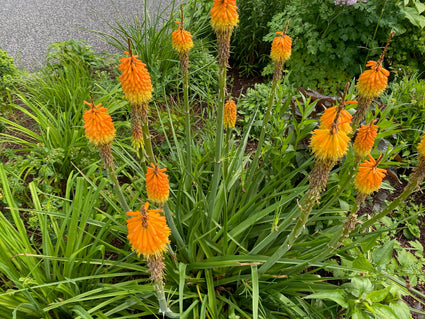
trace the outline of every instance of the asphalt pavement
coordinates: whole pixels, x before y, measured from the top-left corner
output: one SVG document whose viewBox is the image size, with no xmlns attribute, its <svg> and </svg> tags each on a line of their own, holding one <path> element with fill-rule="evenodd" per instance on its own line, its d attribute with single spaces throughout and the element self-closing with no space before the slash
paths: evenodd
<svg viewBox="0 0 425 319">
<path fill-rule="evenodd" d="M 144 0 L 17 0 L 0 0 L 0 49 L 7 51 L 15 60 L 15 64 L 22 69 L 36 70 L 44 65 L 49 44 L 70 40 L 85 40 L 97 52 L 118 52 L 115 48 L 105 43 L 89 30 L 93 30 L 112 33 L 111 29 L 103 19 L 112 22 L 124 19 L 131 21 L 136 15 L 143 19 L 144 5 Z M 173 0 L 146 0 L 147 8 L 152 17 L 163 11 L 162 18 L 166 18 Z"/>
</svg>

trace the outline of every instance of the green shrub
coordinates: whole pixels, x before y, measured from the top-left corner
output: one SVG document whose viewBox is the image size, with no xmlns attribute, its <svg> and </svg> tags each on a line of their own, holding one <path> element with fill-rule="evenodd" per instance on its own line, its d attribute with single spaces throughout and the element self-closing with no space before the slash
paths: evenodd
<svg viewBox="0 0 425 319">
<path fill-rule="evenodd" d="M 398 135 L 397 139 L 404 142 L 407 147 L 404 148 L 401 154 L 403 158 L 409 157 L 413 154 L 416 154 L 416 147 L 419 142 L 422 135 L 425 130 L 425 81 L 420 79 L 417 73 L 410 76 L 403 76 L 390 84 L 389 89 L 392 93 L 391 97 L 393 101 L 397 101 L 399 107 L 392 109 L 391 114 L 395 122 L 403 131 L 403 133 Z"/>
<path fill-rule="evenodd" d="M 86 65 L 91 68 L 101 68 L 105 67 L 105 59 L 101 57 L 92 50 L 90 46 L 86 44 L 82 41 L 68 40 L 63 42 L 56 42 L 49 45 L 48 52 L 46 57 L 47 65 L 50 67 L 55 68 L 62 67 L 67 64 L 77 61 Z"/>
<path fill-rule="evenodd" d="M 284 11 L 275 15 L 269 24 L 270 32 L 263 40 L 269 41 L 273 39 L 275 31 L 283 30 L 286 21 L 290 20 L 287 34 L 293 38 L 293 49 L 291 58 L 287 61 L 286 65 L 293 73 L 292 82 L 297 86 L 316 88 L 323 88 L 325 92 L 336 92 L 337 87 L 341 91 L 346 82 L 351 80 L 355 76 L 359 74 L 367 59 L 376 59 L 382 51 L 382 47 L 385 43 L 390 30 L 395 28 L 402 15 L 400 11 L 393 1 L 370 1 L 366 3 L 360 2 L 350 6 L 336 6 L 333 1 L 314 1 L 295 1 L 287 4 Z M 381 18 L 380 14 L 385 3 L 385 12 Z M 375 28 L 378 32 L 374 36 Z"/>
<path fill-rule="evenodd" d="M 2 104 L 6 101 L 7 93 L 7 89 L 13 87 L 17 83 L 17 79 L 18 75 L 17 69 L 14 63 L 14 59 L 4 50 L 0 50 L 0 104 Z"/>
</svg>

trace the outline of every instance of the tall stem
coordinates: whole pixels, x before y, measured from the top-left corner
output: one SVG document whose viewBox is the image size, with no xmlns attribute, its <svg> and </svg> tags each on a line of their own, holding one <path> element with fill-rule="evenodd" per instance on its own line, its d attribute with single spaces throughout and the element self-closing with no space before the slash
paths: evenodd
<svg viewBox="0 0 425 319">
<path fill-rule="evenodd" d="M 151 136 L 149 130 L 148 122 L 148 118 L 147 115 L 143 117 L 141 123 L 143 135 L 145 149 L 147 158 L 147 162 L 150 163 L 156 164 L 155 157 L 153 153 L 153 150 L 151 140 Z"/>
<path fill-rule="evenodd" d="M 254 158 L 251 165 L 250 172 L 247 180 L 251 180 L 257 168 L 259 161 L 260 155 L 262 151 L 262 147 L 264 142 L 265 136 L 266 131 L 268 123 L 272 114 L 272 108 L 276 90 L 279 80 L 275 78 L 273 80 L 271 89 L 268 101 L 268 105 L 263 119 L 262 128 L 260 135 L 259 141 L 257 147 Z"/>
<path fill-rule="evenodd" d="M 310 213 L 314 205 L 317 198 L 312 192 L 308 191 L 305 196 L 301 204 L 298 206 L 301 213 L 300 214 L 296 224 L 284 242 L 263 265 L 259 268 L 258 273 L 262 274 L 266 273 L 285 253 L 289 251 L 305 227 Z"/>
<path fill-rule="evenodd" d="M 156 292 L 158 301 L 160 308 L 160 313 L 164 316 L 168 317 L 169 318 L 180 318 L 179 314 L 172 312 L 170 308 L 168 307 L 167 302 L 165 295 L 164 289 L 164 285 L 161 281 L 158 281 L 154 282 L 154 288 Z"/>
<path fill-rule="evenodd" d="M 112 167 L 108 167 L 108 171 L 111 181 L 112 181 L 114 190 L 122 209 L 126 212 L 131 211 L 127 203 L 123 194 L 116 175 Z"/>
<path fill-rule="evenodd" d="M 192 168 L 192 164 L 191 159 L 192 161 L 191 148 L 192 142 L 191 125 L 190 110 L 188 94 L 189 86 L 188 74 L 188 70 L 182 70 L 183 76 L 183 93 L 185 109 L 185 125 L 186 147 L 186 152 L 187 158 L 186 162 L 187 167 L 186 186 L 186 190 L 189 191 L 191 187 Z"/>
<path fill-rule="evenodd" d="M 297 239 L 301 234 L 305 228 L 311 211 L 316 203 L 320 198 L 320 193 L 326 186 L 329 173 L 335 163 L 334 160 L 326 160 L 316 161 L 315 166 L 310 176 L 310 182 L 309 189 L 301 201 L 298 205 L 298 209 L 295 216 L 296 219 L 299 211 L 299 216 L 295 225 L 284 242 L 273 254 L 259 269 L 259 273 L 263 274 L 269 270 L 281 257 L 291 249 Z"/>
<path fill-rule="evenodd" d="M 330 257 L 337 249 L 343 240 L 343 239 L 348 237 L 354 227 L 355 223 L 357 219 L 357 213 L 360 207 L 362 200 L 356 200 L 351 210 L 344 223 L 338 230 L 327 245 L 327 246 L 324 250 L 307 261 L 292 268 L 291 267 L 290 273 L 293 273 L 305 268 L 306 266 Z"/>
<path fill-rule="evenodd" d="M 379 26 L 385 10 L 385 8 L 387 4 L 388 0 L 386 0 L 382 8 L 381 13 L 376 26 L 373 37 L 371 42 L 373 42 L 375 39 Z M 368 60 L 370 50 L 368 50 L 366 57 L 364 65 Z"/>
<path fill-rule="evenodd" d="M 232 130 L 233 129 L 229 127 L 226 131 L 225 151 L 224 158 L 223 163 L 224 161 L 224 166 L 223 170 L 224 178 L 226 181 L 229 171 L 228 173 L 229 165 L 229 154 L 230 142 Z"/>
<path fill-rule="evenodd" d="M 225 62 L 223 60 L 219 66 L 219 90 L 218 97 L 217 120 L 217 125 L 216 140 L 214 162 L 214 171 L 212 180 L 212 184 L 210 196 L 211 196 L 209 203 L 209 223 L 211 226 L 215 204 L 216 195 L 217 195 L 218 186 L 221 174 L 222 153 L 223 141 L 223 118 L 225 98 L 226 82 L 227 71 Z"/>
</svg>

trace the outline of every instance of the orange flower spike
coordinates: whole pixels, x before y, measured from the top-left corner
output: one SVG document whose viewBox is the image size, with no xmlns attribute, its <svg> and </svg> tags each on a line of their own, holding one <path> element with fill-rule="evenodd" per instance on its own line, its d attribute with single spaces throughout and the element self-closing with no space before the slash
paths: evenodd
<svg viewBox="0 0 425 319">
<path fill-rule="evenodd" d="M 175 50 L 179 53 L 182 53 L 190 51 L 190 50 L 193 46 L 192 35 L 187 31 L 183 29 L 181 24 L 179 23 L 181 22 L 175 22 L 179 25 L 178 30 L 177 30 L 172 33 L 172 45 L 174 49 Z"/>
<path fill-rule="evenodd" d="M 223 123 L 226 128 L 236 127 L 235 126 L 237 114 L 236 106 L 235 102 L 231 99 L 227 100 L 224 107 Z"/>
<path fill-rule="evenodd" d="M 379 190 L 383 179 L 386 175 L 386 170 L 378 168 L 377 167 L 380 161 L 381 156 L 376 162 L 373 157 L 369 154 L 369 160 L 365 160 L 362 164 L 361 162 L 358 172 L 354 181 L 355 186 L 358 191 L 363 194 L 368 195 L 375 191 Z"/>
<path fill-rule="evenodd" d="M 210 22 L 212 27 L 216 32 L 220 32 L 231 31 L 237 25 L 239 21 L 239 17 L 237 11 L 236 0 L 214 0 L 213 6 L 210 12 L 211 18 Z"/>
<path fill-rule="evenodd" d="M 161 209 L 153 209 L 149 210 L 149 203 L 147 202 L 142 206 L 141 211 L 129 212 L 125 213 L 130 217 L 127 221 L 128 235 L 127 237 L 133 249 L 138 255 L 142 254 L 145 258 L 149 258 L 151 256 L 158 256 L 167 250 L 167 245 L 169 241 L 170 230 L 166 222 L 165 216 L 160 216 Z"/>
<path fill-rule="evenodd" d="M 375 98 L 383 93 L 388 83 L 388 77 L 390 72 L 382 67 L 382 65 L 378 62 L 372 61 L 368 61 L 366 66 L 372 68 L 369 70 L 365 70 L 360 76 L 357 83 L 357 88 L 360 95 L 370 98 Z"/>
<path fill-rule="evenodd" d="M 274 39 L 272 43 L 271 52 L 270 56 L 274 62 L 279 62 L 283 63 L 289 59 L 291 55 L 292 39 L 288 36 L 282 32 L 276 32 L 277 35 Z"/>
<path fill-rule="evenodd" d="M 169 186 L 168 175 L 164 173 L 166 170 L 166 168 L 160 169 L 158 166 L 151 163 L 151 167 L 147 167 L 146 180 L 146 187 L 148 199 L 162 206 L 168 199 L 169 195 Z"/>
<path fill-rule="evenodd" d="M 84 111 L 83 120 L 84 118 L 84 127 L 86 136 L 90 142 L 98 146 L 108 144 L 112 142 L 115 136 L 116 131 L 111 117 L 108 113 L 106 108 L 101 106 L 101 103 L 95 106 L 93 102 L 91 103 L 84 101 L 85 104 L 91 107 L 91 109 Z"/>
<path fill-rule="evenodd" d="M 375 141 L 376 135 L 377 137 L 378 126 L 373 124 L 376 120 L 369 123 L 371 124 L 361 126 L 358 132 L 354 142 L 353 147 L 355 153 L 358 158 L 363 158 L 370 153 L 373 147 Z"/>
<path fill-rule="evenodd" d="M 418 151 L 419 157 L 423 158 L 424 160 L 425 158 L 425 135 L 424 135 L 421 140 L 421 141 L 418 146 Z"/>
<path fill-rule="evenodd" d="M 152 97 L 152 93 L 153 89 L 150 76 L 145 64 L 138 59 L 138 55 L 133 55 L 130 47 L 130 52 L 124 51 L 125 54 L 130 56 L 121 58 L 120 62 L 119 69 L 122 73 L 119 78 L 121 83 L 123 92 L 130 103 L 134 105 L 138 105 L 149 102 Z"/>
<path fill-rule="evenodd" d="M 331 160 L 336 161 L 346 154 L 348 148 L 348 144 L 350 139 L 345 132 L 337 127 L 333 127 L 330 129 L 318 129 L 314 130 L 313 135 L 311 139 L 310 146 L 317 159 L 322 160 Z"/>
<path fill-rule="evenodd" d="M 323 129 L 329 129 L 332 127 L 335 117 L 337 113 L 337 106 L 332 106 L 334 107 L 327 108 L 322 115 L 320 119 L 320 128 Z M 339 116 L 337 123 L 337 126 L 341 129 L 347 134 L 350 134 L 352 131 L 351 124 L 352 116 L 347 110 L 343 109 L 342 109 Z"/>
<path fill-rule="evenodd" d="M 390 72 L 382 67 L 384 57 L 395 31 L 391 31 L 386 44 L 378 62 L 372 61 L 368 61 L 365 66 L 372 68 L 363 72 L 360 76 L 357 83 L 357 88 L 360 96 L 365 98 L 372 99 L 377 97 L 382 94 L 386 87 L 388 82 L 388 77 L 390 74 Z"/>
</svg>

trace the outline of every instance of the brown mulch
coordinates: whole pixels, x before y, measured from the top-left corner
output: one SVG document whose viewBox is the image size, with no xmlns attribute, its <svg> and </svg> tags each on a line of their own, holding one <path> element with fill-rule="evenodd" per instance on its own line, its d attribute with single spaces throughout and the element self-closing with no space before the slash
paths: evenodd
<svg viewBox="0 0 425 319">
<path fill-rule="evenodd" d="M 259 75 L 251 77 L 246 77 L 240 76 L 240 73 L 238 68 L 232 68 L 228 70 L 228 78 L 231 80 L 228 82 L 231 82 L 230 87 L 230 91 L 232 96 L 236 98 L 240 97 L 243 94 L 245 94 L 248 88 L 252 88 L 258 83 L 263 83 L 265 80 L 265 78 Z"/>
</svg>

